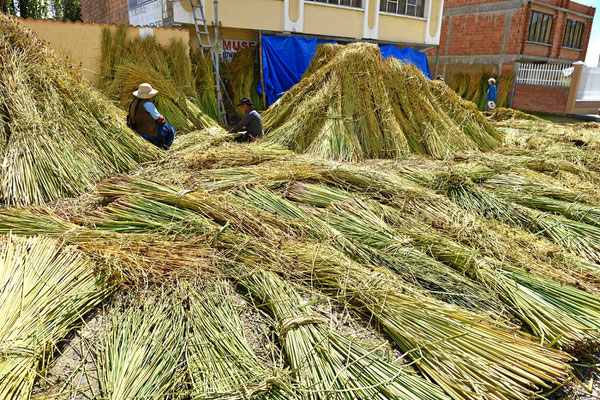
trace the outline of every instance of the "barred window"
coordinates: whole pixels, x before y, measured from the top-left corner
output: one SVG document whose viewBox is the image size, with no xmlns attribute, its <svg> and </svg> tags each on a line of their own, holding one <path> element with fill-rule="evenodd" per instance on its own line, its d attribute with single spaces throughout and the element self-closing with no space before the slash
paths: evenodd
<svg viewBox="0 0 600 400">
<path fill-rule="evenodd" d="M 357 8 L 361 8 L 363 7 L 362 0 L 309 0 L 312 1 L 322 3 L 352 7 Z"/>
<path fill-rule="evenodd" d="M 380 5 L 380 11 L 402 15 L 405 15 L 419 17 L 424 17 L 424 4 L 425 0 L 381 0 Z"/>
<path fill-rule="evenodd" d="M 553 19 L 552 15 L 536 11 L 532 11 L 529 26 L 528 41 L 543 43 L 549 44 L 552 29 Z"/>
<path fill-rule="evenodd" d="M 583 22 L 567 19 L 567 20 L 563 42 L 563 47 L 567 47 L 577 49 L 581 49 L 581 45 L 583 33 L 585 25 Z"/>
</svg>

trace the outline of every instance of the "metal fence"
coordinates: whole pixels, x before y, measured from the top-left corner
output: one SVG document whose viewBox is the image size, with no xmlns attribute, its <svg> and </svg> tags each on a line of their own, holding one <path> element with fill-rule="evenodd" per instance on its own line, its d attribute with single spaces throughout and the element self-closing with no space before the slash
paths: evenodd
<svg viewBox="0 0 600 400">
<path fill-rule="evenodd" d="M 579 101 L 600 101 L 600 68 L 592 68 L 584 67 L 582 73 L 577 93 L 576 99 Z"/>
<path fill-rule="evenodd" d="M 558 86 L 569 87 L 571 83 L 571 77 L 574 69 L 571 64 L 536 64 L 524 63 L 519 66 L 516 83 L 521 84 L 544 86 Z"/>
</svg>

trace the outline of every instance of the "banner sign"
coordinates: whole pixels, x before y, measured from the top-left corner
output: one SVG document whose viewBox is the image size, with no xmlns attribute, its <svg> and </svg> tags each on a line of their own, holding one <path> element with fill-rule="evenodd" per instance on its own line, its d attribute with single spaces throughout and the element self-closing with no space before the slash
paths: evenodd
<svg viewBox="0 0 600 400">
<path fill-rule="evenodd" d="M 130 25 L 149 26 L 161 26 L 163 22 L 163 0 L 128 0 L 129 10 L 129 21 Z"/>
<path fill-rule="evenodd" d="M 244 40 L 238 40 L 222 39 L 222 50 L 221 57 L 225 60 L 232 60 L 233 56 L 237 51 L 247 49 L 249 48 L 253 49 L 258 46 L 258 42 L 254 41 Z"/>
</svg>

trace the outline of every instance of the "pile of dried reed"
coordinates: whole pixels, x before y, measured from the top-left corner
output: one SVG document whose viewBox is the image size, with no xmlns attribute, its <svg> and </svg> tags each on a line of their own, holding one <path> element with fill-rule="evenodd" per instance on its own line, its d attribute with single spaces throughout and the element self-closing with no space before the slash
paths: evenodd
<svg viewBox="0 0 600 400">
<path fill-rule="evenodd" d="M 126 127 L 124 115 L 109 100 L 92 88 L 68 65 L 67 61 L 50 50 L 30 31 L 14 18 L 0 14 L 0 102 L 0 146 L 1 164 L 0 201 L 6 204 L 42 204 L 63 197 L 80 195 L 90 190 L 97 181 L 108 175 L 129 170 L 139 163 L 157 158 L 158 152 L 155 148 Z"/>
<path fill-rule="evenodd" d="M 367 158 L 394 158 L 409 152 L 431 155 L 440 158 L 447 157 L 457 151 L 471 149 L 491 150 L 500 144 L 500 134 L 486 121 L 473 104 L 463 100 L 444 84 L 426 79 L 419 70 L 392 58 L 384 61 L 377 46 L 365 43 L 356 43 L 347 46 L 325 45 L 328 50 L 321 50 L 314 59 L 309 71 L 299 83 L 289 90 L 264 113 L 264 125 L 268 131 L 267 138 L 284 145 L 297 152 L 304 152 L 320 157 L 341 160 L 361 160 Z M 329 61 L 319 53 L 334 55 Z"/>
</svg>

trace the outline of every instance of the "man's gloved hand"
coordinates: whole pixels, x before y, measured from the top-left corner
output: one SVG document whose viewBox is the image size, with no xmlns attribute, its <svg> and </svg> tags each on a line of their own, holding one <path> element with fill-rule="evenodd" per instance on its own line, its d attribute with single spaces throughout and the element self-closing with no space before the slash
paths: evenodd
<svg viewBox="0 0 600 400">
<path fill-rule="evenodd" d="M 166 124 L 166 120 L 165 119 L 161 114 L 157 120 L 156 119 L 157 124 L 163 125 Z"/>
</svg>

